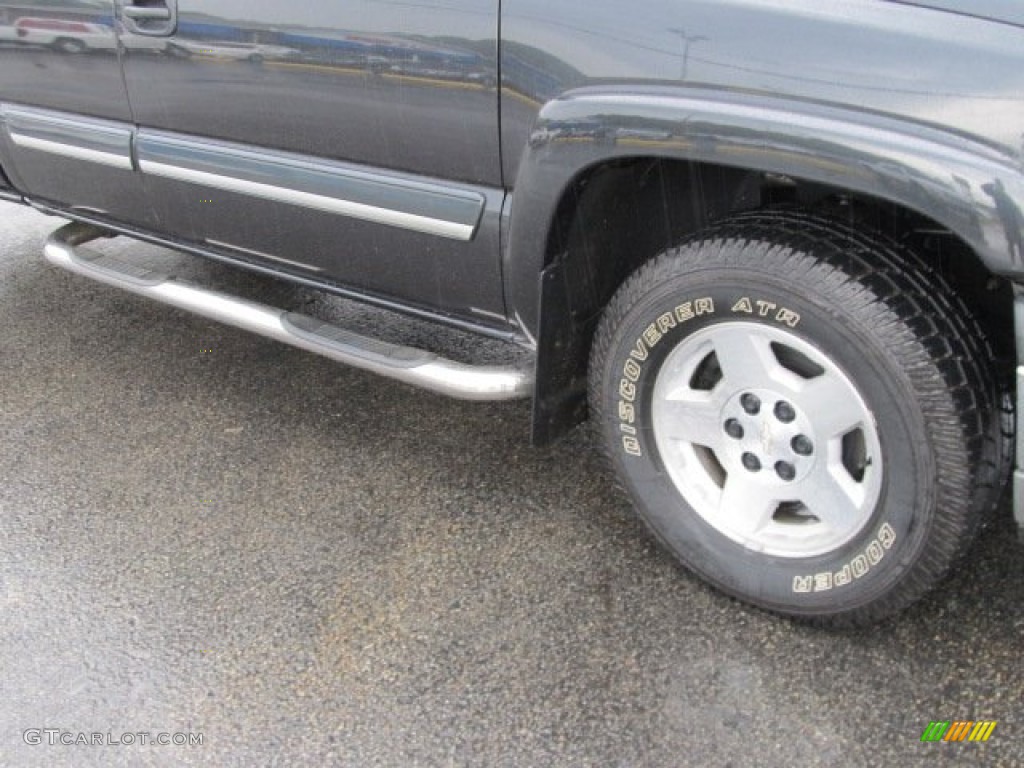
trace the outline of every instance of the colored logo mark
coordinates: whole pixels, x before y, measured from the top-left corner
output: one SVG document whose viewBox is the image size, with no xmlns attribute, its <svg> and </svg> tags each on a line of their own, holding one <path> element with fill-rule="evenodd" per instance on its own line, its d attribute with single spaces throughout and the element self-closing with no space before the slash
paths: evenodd
<svg viewBox="0 0 1024 768">
<path fill-rule="evenodd" d="M 984 742 L 988 741 L 997 725 L 997 721 L 931 721 L 921 737 L 921 742 L 936 742 L 940 741 L 953 742 Z"/>
</svg>

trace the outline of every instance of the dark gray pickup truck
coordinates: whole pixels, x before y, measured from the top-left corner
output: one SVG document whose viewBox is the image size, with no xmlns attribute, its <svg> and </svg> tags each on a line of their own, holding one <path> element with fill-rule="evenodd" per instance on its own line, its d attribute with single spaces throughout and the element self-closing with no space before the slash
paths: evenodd
<svg viewBox="0 0 1024 768">
<path fill-rule="evenodd" d="M 1024 341 L 1024 3 L 1013 0 L 895 2 L 888 0 L 588 0 L 358 0 L 312 3 L 257 0 L 0 0 L 0 197 L 70 219 L 46 244 L 49 261 L 74 272 L 439 393 L 475 400 L 533 397 L 533 440 L 550 442 L 588 418 L 623 488 L 655 535 L 680 562 L 727 593 L 784 615 L 837 624 L 877 620 L 917 600 L 949 571 L 1002 496 L 1013 470 L 1017 365 Z M 507 342 L 511 363 L 473 366 L 215 290 L 87 249 L 87 241 L 114 235 L 133 237 Z M 1015 511 L 1024 522 L 1024 474 L 1016 473 Z"/>
</svg>

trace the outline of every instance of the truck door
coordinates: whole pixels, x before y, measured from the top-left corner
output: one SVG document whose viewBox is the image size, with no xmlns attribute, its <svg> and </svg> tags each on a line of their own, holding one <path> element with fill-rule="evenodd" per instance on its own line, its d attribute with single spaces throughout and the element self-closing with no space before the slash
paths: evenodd
<svg viewBox="0 0 1024 768">
<path fill-rule="evenodd" d="M 150 197 L 164 227 L 222 255 L 371 294 L 492 324 L 504 323 L 499 256 L 499 225 L 502 202 L 496 66 L 497 0 L 424 0 L 414 3 L 349 0 L 345 2 L 297 3 L 292 0 L 123 0 L 124 75 L 136 122 L 138 159 Z"/>
<path fill-rule="evenodd" d="M 144 200 L 141 176 L 133 171 L 131 156 L 131 116 L 120 67 L 114 25 L 114 0 L 0 0 L 0 166 L 19 191 L 38 201 L 73 208 L 91 216 L 135 225 L 152 226 L 151 212 Z"/>
</svg>

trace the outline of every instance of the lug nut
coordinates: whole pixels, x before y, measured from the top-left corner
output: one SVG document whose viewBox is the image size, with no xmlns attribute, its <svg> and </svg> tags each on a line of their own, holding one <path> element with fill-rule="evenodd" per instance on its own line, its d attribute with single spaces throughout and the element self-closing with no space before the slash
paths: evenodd
<svg viewBox="0 0 1024 768">
<path fill-rule="evenodd" d="M 739 440 L 743 438 L 745 434 L 745 431 L 737 419 L 728 419 L 724 426 L 726 432 L 729 437 Z"/>
<path fill-rule="evenodd" d="M 756 415 L 760 412 L 761 402 L 757 396 L 752 394 L 746 394 L 741 397 L 740 403 L 745 412 L 750 415 Z"/>
<path fill-rule="evenodd" d="M 813 443 L 809 438 L 802 434 L 793 438 L 791 442 L 791 446 L 794 452 L 800 456 L 810 456 L 813 452 Z"/>
<path fill-rule="evenodd" d="M 775 464 L 775 469 L 779 477 L 786 482 L 790 482 L 794 480 L 796 476 L 796 470 L 794 466 L 786 462 L 781 461 Z"/>
<path fill-rule="evenodd" d="M 753 454 L 748 452 L 743 454 L 742 459 L 743 466 L 748 470 L 752 472 L 757 472 L 761 470 L 762 466 L 760 460 Z"/>
<path fill-rule="evenodd" d="M 796 418 L 796 414 L 792 405 L 784 401 L 780 401 L 775 404 L 774 413 L 775 417 L 782 423 L 792 423 Z"/>
</svg>

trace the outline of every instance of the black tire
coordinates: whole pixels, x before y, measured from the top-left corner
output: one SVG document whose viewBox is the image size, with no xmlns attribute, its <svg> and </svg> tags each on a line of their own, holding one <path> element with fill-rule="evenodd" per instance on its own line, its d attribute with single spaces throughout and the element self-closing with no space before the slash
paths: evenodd
<svg viewBox="0 0 1024 768">
<path fill-rule="evenodd" d="M 968 546 L 984 513 L 995 505 L 1007 480 L 1010 446 L 1001 431 L 1003 405 L 989 348 L 978 324 L 944 281 L 910 252 L 885 237 L 802 213 L 771 211 L 737 216 L 656 257 L 623 283 L 604 313 L 592 350 L 589 387 L 591 418 L 612 468 L 646 524 L 681 563 L 728 594 L 773 612 L 829 624 L 868 623 L 899 611 L 934 587 Z M 851 411 L 854 401 L 868 410 L 864 426 L 829 442 L 806 460 L 806 487 L 813 488 L 811 477 L 839 476 L 862 505 L 848 538 L 821 536 L 822 551 L 801 550 L 803 532 L 782 525 L 815 525 L 821 521 L 795 501 L 781 503 L 756 533 L 737 535 L 717 514 L 743 511 L 728 508 L 725 491 L 732 476 L 740 483 L 764 482 L 781 498 L 801 456 L 779 453 L 798 450 L 766 410 L 740 416 L 751 429 L 731 422 L 727 435 L 708 435 L 708 450 L 696 438 L 677 454 L 665 417 L 664 388 L 681 380 L 696 391 L 705 375 L 709 391 L 724 403 L 730 379 L 717 367 L 717 341 L 747 334 L 773 340 L 766 371 L 783 366 L 799 374 L 784 392 L 797 392 L 828 366 L 833 380 L 853 385 L 854 395 L 842 404 Z M 680 362 L 691 347 L 697 357 L 714 350 L 692 373 Z M 718 422 L 713 407 L 704 423 L 725 425 L 738 400 L 730 399 Z M 749 445 L 760 424 L 757 446 L 742 454 L 742 469 L 734 454 Z M 720 510 L 714 509 L 712 481 L 721 484 Z"/>
<path fill-rule="evenodd" d="M 87 49 L 87 45 L 80 40 L 69 38 L 60 38 L 54 42 L 54 47 L 61 52 L 71 54 L 79 54 L 84 53 Z"/>
<path fill-rule="evenodd" d="M 169 43 L 165 49 L 167 54 L 179 59 L 190 59 L 193 53 L 187 49 L 173 43 Z"/>
</svg>

